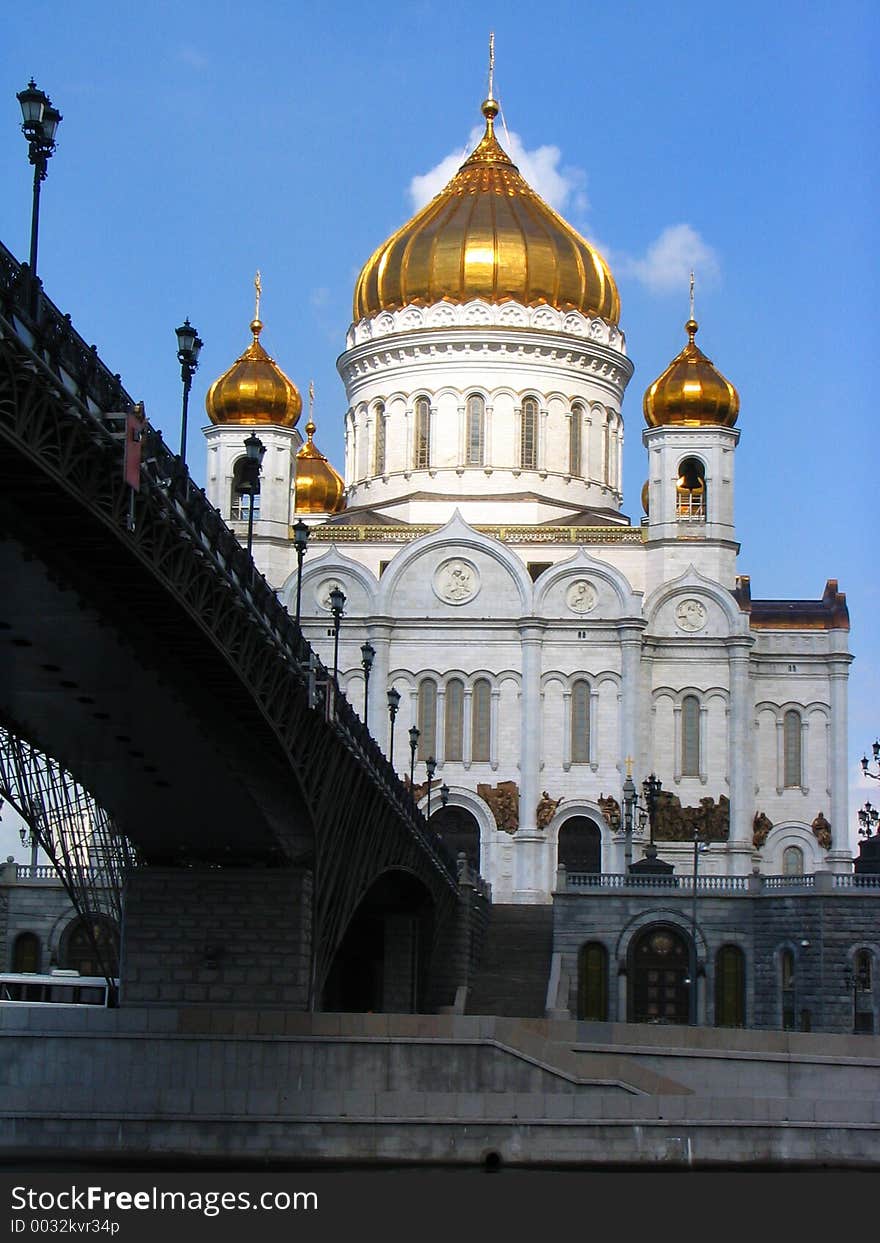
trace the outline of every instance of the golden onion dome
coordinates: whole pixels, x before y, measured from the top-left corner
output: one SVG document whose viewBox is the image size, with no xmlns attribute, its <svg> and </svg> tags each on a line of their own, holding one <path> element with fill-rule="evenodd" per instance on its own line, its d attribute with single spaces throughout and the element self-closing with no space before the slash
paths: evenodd
<svg viewBox="0 0 880 1243">
<path fill-rule="evenodd" d="M 687 426 L 718 425 L 732 427 L 737 420 L 740 402 L 737 390 L 716 368 L 695 344 L 695 335 L 698 329 L 698 323 L 691 317 L 684 326 L 688 334 L 688 344 L 646 391 L 643 403 L 644 417 L 649 426 Z"/>
<path fill-rule="evenodd" d="M 336 514 L 345 508 L 344 492 L 345 488 L 344 481 L 318 449 L 313 440 L 316 427 L 311 417 L 306 425 L 307 440 L 297 453 L 294 489 L 294 511 L 298 514 Z"/>
<path fill-rule="evenodd" d="M 444 190 L 376 250 L 360 272 L 355 289 L 353 311 L 355 322 L 380 312 L 412 305 L 426 306 L 443 301 L 460 304 L 479 298 L 494 303 L 513 301 L 529 306 L 546 304 L 561 310 L 573 309 L 617 324 L 620 311 L 618 291 L 608 267 L 601 255 L 529 187 L 494 135 L 494 121 L 500 108 L 492 97 L 481 105 L 487 126 L 483 138 Z"/>
<path fill-rule="evenodd" d="M 206 396 L 206 410 L 213 424 L 268 425 L 293 428 L 302 412 L 302 400 L 298 389 L 270 357 L 258 339 L 264 326 L 257 316 L 250 325 L 254 340 L 229 369 L 212 384 Z"/>
</svg>

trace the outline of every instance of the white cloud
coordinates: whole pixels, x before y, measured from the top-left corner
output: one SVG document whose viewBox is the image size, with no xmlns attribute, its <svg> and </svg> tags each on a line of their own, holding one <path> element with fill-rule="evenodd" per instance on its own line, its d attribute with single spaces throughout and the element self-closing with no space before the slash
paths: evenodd
<svg viewBox="0 0 880 1243">
<path fill-rule="evenodd" d="M 699 283 L 715 283 L 720 275 L 720 264 L 717 254 L 691 225 L 682 223 L 666 227 L 648 247 L 643 258 L 626 258 L 619 265 L 624 272 L 635 277 L 654 293 L 662 293 L 679 290 L 687 292 L 691 270 L 696 273 Z"/>
<path fill-rule="evenodd" d="M 514 132 L 505 133 L 503 129 L 498 131 L 499 139 L 524 178 L 555 210 L 581 216 L 588 210 L 589 203 L 586 191 L 587 176 L 584 170 L 573 166 L 560 166 L 561 152 L 557 146 L 546 145 L 530 150 L 526 149 L 519 135 Z M 413 207 L 417 211 L 444 188 L 482 137 L 483 130 L 479 126 L 472 129 L 466 149 L 452 152 L 426 173 L 412 178 L 408 190 Z"/>
</svg>

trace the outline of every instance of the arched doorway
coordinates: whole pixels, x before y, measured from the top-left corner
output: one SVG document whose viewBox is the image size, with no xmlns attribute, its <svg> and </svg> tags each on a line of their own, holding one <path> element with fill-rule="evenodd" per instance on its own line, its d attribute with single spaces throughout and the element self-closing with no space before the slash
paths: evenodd
<svg viewBox="0 0 880 1243">
<path fill-rule="evenodd" d="M 96 976 L 108 975 L 115 978 L 118 974 L 119 946 L 118 932 L 106 917 L 99 915 L 91 915 L 86 918 L 78 918 L 68 928 L 63 939 L 61 954 L 61 963 L 64 968 L 78 971 L 81 975 Z"/>
<path fill-rule="evenodd" d="M 427 984 L 427 971 L 433 936 L 433 904 L 429 892 L 417 878 L 407 872 L 393 871 L 384 874 L 376 880 L 359 905 L 337 950 L 323 989 L 321 1008 L 326 1011 L 388 1013 L 416 1013 L 421 1009 Z"/>
<path fill-rule="evenodd" d="M 456 859 L 459 853 L 464 853 L 470 867 L 477 873 L 480 869 L 480 831 L 478 822 L 472 813 L 462 806 L 448 805 L 432 814 L 430 823 Z"/>
<path fill-rule="evenodd" d="M 594 820 L 584 816 L 575 816 L 566 820 L 560 828 L 558 836 L 557 853 L 557 866 L 563 865 L 569 873 L 601 873 L 601 832 Z"/>
<path fill-rule="evenodd" d="M 634 939 L 630 950 L 628 967 L 629 985 L 629 1018 L 634 1022 L 685 1024 L 690 1023 L 689 945 L 684 935 L 671 925 L 655 924 L 646 928 Z"/>
</svg>

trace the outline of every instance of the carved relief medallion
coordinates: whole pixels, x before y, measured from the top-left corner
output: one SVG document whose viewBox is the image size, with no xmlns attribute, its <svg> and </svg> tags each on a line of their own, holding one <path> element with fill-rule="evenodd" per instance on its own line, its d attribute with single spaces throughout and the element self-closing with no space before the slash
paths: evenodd
<svg viewBox="0 0 880 1243">
<path fill-rule="evenodd" d="M 316 589 L 315 594 L 315 598 L 319 607 L 330 612 L 332 607 L 331 603 L 330 594 L 337 587 L 344 592 L 344 586 L 338 579 L 330 578 L 321 582 Z"/>
<path fill-rule="evenodd" d="M 434 590 L 438 597 L 447 604 L 462 605 L 474 599 L 480 588 L 480 580 L 476 567 L 460 558 L 444 561 L 435 571 L 434 580 Z"/>
<path fill-rule="evenodd" d="M 676 623 L 681 630 L 692 633 L 699 631 L 705 626 L 707 618 L 707 610 L 701 602 L 695 599 L 685 599 L 678 604 L 675 609 L 675 617 Z"/>
<path fill-rule="evenodd" d="M 579 580 L 571 584 L 566 594 L 566 603 L 568 608 L 575 613 L 584 614 L 591 612 L 596 605 L 598 597 L 595 588 L 587 580 Z"/>
</svg>

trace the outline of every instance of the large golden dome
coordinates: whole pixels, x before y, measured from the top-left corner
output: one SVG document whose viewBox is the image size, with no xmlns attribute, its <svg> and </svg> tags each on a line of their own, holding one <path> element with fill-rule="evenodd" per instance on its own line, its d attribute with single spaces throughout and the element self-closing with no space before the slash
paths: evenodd
<svg viewBox="0 0 880 1243">
<path fill-rule="evenodd" d="M 228 370 L 213 383 L 206 396 L 206 410 L 213 424 L 267 425 L 289 427 L 295 426 L 302 410 L 302 400 L 298 389 L 269 356 L 258 339 L 264 324 L 256 317 L 249 326 L 253 335 L 252 343 Z"/>
<path fill-rule="evenodd" d="M 494 124 L 499 105 L 490 97 L 481 107 L 487 124 L 483 138 L 446 188 L 376 250 L 362 269 L 355 288 L 353 314 L 355 322 L 379 312 L 413 304 L 422 306 L 444 301 L 461 304 L 477 297 L 493 303 L 513 301 L 529 306 L 546 304 L 561 310 L 573 309 L 617 323 L 620 309 L 617 288 L 603 257 L 530 188 L 495 137 Z"/>
<path fill-rule="evenodd" d="M 313 438 L 316 427 L 311 417 L 306 425 L 307 440 L 297 452 L 294 489 L 294 511 L 298 514 L 335 514 L 345 509 L 344 490 L 344 481 L 314 444 Z"/>
<path fill-rule="evenodd" d="M 650 427 L 669 425 L 695 427 L 706 425 L 733 426 L 737 420 L 740 402 L 737 390 L 716 368 L 695 344 L 695 335 L 698 329 L 698 323 L 691 317 L 685 325 L 689 342 L 645 393 L 643 403 L 644 417 Z"/>
</svg>

